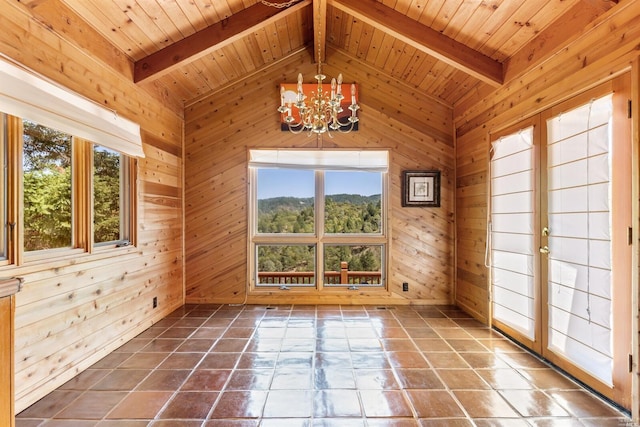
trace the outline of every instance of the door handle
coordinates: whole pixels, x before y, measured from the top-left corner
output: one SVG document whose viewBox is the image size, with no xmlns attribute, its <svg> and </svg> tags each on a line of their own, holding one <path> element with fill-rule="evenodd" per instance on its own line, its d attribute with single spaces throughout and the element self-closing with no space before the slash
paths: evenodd
<svg viewBox="0 0 640 427">
<path fill-rule="evenodd" d="M 549 246 L 539 247 L 539 252 L 543 254 L 549 254 L 550 252 L 549 248 L 547 247 Z"/>
</svg>

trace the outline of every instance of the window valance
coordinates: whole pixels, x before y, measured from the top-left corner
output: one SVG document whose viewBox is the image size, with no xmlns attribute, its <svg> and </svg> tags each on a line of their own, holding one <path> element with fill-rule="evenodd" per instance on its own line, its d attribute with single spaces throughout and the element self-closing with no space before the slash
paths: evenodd
<svg viewBox="0 0 640 427">
<path fill-rule="evenodd" d="M 71 91 L 54 84 L 23 68 L 0 58 L 0 111 L 23 118 L 90 141 L 131 156 L 144 157 L 139 125 L 119 116 L 114 112 Z"/>
<path fill-rule="evenodd" d="M 374 150 L 313 150 L 259 149 L 250 151 L 249 167 L 303 169 L 330 170 L 351 170 L 388 172 L 388 151 Z"/>
</svg>

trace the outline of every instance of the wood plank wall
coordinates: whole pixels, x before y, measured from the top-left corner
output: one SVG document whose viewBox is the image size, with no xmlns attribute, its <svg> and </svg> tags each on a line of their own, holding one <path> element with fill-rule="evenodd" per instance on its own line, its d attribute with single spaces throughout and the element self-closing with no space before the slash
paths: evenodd
<svg viewBox="0 0 640 427">
<path fill-rule="evenodd" d="M 16 267 L 0 267 L 2 276 L 23 276 L 25 280 L 24 290 L 16 295 L 15 341 L 16 353 L 16 408 L 18 412 L 65 382 L 144 330 L 183 303 L 182 152 L 182 112 L 171 111 L 132 83 L 127 71 L 104 57 L 105 42 L 89 27 L 77 27 L 82 23 L 76 19 L 62 20 L 54 25 L 42 24 L 34 14 L 41 1 L 30 7 L 11 0 L 2 0 L 0 19 L 0 53 L 97 102 L 140 124 L 146 157 L 138 161 L 138 245 L 123 249 Z M 72 22 L 75 31 L 67 31 L 57 25 Z M 152 310 L 152 297 L 158 297 L 159 307 Z M 71 39 L 74 34 L 82 36 L 82 40 Z M 91 52 L 92 45 L 101 52 Z"/>
<path fill-rule="evenodd" d="M 454 116 L 456 135 L 456 156 L 457 166 L 456 191 L 457 264 L 456 303 L 483 321 L 489 320 L 488 272 L 484 265 L 487 219 L 487 195 L 489 135 L 515 123 L 631 68 L 638 55 L 638 41 L 640 37 L 640 2 L 628 1 L 620 4 L 584 29 L 582 36 L 575 39 L 541 64 L 483 99 L 471 96 L 454 108 Z M 634 131 L 634 143 L 638 143 L 638 127 Z M 637 83 L 634 98 L 638 100 Z"/>
<path fill-rule="evenodd" d="M 277 292 L 260 297 L 250 297 L 248 301 L 268 303 L 327 303 L 418 304 L 449 303 L 453 301 L 454 219 L 454 158 L 451 108 L 426 97 L 399 81 L 368 68 L 352 58 L 329 50 L 323 72 L 331 77 L 343 72 L 345 82 L 358 82 L 361 108 L 360 131 L 320 140 L 280 131 L 278 112 L 280 82 L 296 82 L 298 72 L 302 72 L 306 81 L 311 82 L 316 70 L 308 51 L 302 52 L 274 67 L 216 93 L 185 108 L 186 298 L 189 302 L 242 303 L 245 299 L 248 278 L 247 267 L 247 155 L 250 148 L 323 148 L 390 149 L 390 225 L 389 294 L 375 296 L 362 292 L 338 295 L 304 296 Z M 405 169 L 438 169 L 442 171 L 442 208 L 401 208 L 401 171 Z M 408 282 L 410 292 L 401 292 L 402 282 Z"/>
</svg>

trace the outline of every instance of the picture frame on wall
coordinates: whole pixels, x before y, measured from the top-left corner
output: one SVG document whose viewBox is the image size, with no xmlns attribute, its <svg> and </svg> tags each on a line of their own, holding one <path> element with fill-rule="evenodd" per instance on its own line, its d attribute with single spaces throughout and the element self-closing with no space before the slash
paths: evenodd
<svg viewBox="0 0 640 427">
<path fill-rule="evenodd" d="M 402 172 L 402 207 L 440 207 L 440 170 L 408 170 Z"/>
</svg>

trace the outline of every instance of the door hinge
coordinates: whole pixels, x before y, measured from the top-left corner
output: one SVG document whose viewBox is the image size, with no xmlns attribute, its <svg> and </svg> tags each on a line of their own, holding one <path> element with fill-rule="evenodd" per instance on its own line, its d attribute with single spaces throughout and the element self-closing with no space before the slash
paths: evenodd
<svg viewBox="0 0 640 427">
<path fill-rule="evenodd" d="M 632 100 L 628 100 L 628 118 L 631 119 L 632 117 Z"/>
<path fill-rule="evenodd" d="M 628 245 L 632 245 L 633 243 L 633 231 L 632 227 L 628 227 Z"/>
<path fill-rule="evenodd" d="M 633 356 L 634 355 L 630 354 L 628 356 L 628 372 L 633 372 Z"/>
</svg>

